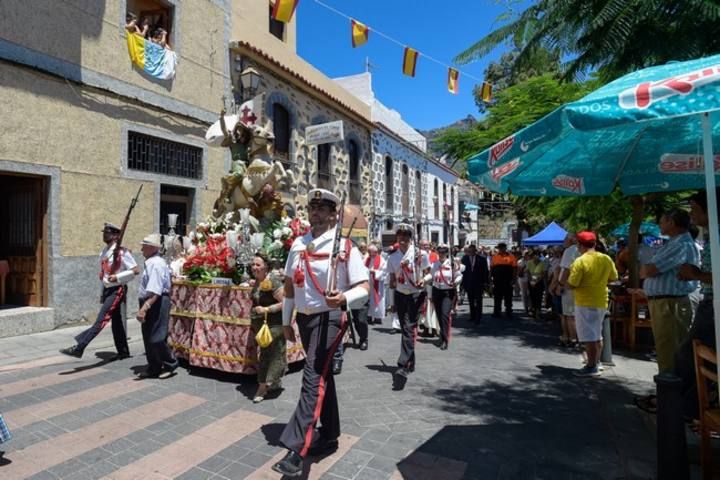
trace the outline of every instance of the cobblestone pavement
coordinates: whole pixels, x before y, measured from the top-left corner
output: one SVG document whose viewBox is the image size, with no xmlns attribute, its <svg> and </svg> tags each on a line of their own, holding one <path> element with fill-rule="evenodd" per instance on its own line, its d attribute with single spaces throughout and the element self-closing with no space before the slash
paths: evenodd
<svg viewBox="0 0 720 480">
<path fill-rule="evenodd" d="M 305 478 L 371 480 L 394 479 L 630 479 L 655 477 L 654 422 L 632 406 L 632 394 L 649 392 L 656 367 L 652 362 L 615 355 L 616 367 L 608 367 L 600 378 L 582 379 L 570 375 L 580 365 L 581 355 L 556 347 L 557 332 L 554 324 L 523 319 L 492 319 L 487 315 L 478 327 L 465 322 L 466 310 L 461 307 L 449 350 L 441 352 L 434 339 L 418 339 L 416 368 L 403 391 L 392 391 L 392 373 L 399 351 L 400 337 L 384 325 L 372 327 L 369 351 L 347 348 L 342 375 L 337 380 L 343 429 L 339 450 L 326 458 L 312 458 Z M 254 379 L 208 371 L 183 369 L 170 380 L 134 380 L 133 373 L 143 369 L 145 362 L 137 326 L 133 320 L 130 333 L 133 357 L 117 362 L 106 361 L 112 349 L 109 328 L 97 339 L 99 350 L 89 351 L 81 361 L 57 355 L 55 347 L 66 346 L 77 329 L 0 340 L 0 409 L 14 433 L 13 441 L 3 445 L 7 464 L 0 466 L 1 479 L 203 479 L 280 478 L 269 468 L 284 452 L 276 441 L 296 402 L 302 374 L 296 370 L 284 379 L 285 390 L 276 398 L 253 405 Z"/>
</svg>

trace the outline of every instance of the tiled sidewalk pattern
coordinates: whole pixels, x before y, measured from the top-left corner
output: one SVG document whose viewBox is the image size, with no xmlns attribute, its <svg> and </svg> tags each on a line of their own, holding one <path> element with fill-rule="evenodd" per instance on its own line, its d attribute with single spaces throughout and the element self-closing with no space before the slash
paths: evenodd
<svg viewBox="0 0 720 480">
<path fill-rule="evenodd" d="M 372 327 L 369 351 L 348 349 L 342 375 L 337 380 L 343 430 L 339 450 L 328 457 L 309 459 L 304 478 L 328 480 L 430 480 L 547 478 L 552 479 L 623 479 L 654 477 L 654 442 L 652 428 L 631 404 L 632 394 L 650 390 L 655 364 L 616 356 L 617 368 L 608 368 L 600 379 L 576 379 L 569 372 L 580 365 L 578 354 L 557 349 L 552 326 L 523 320 L 487 320 L 480 326 L 466 325 L 462 308 L 449 351 L 440 351 L 433 340 L 420 338 L 417 346 L 418 366 L 404 391 L 391 391 L 391 374 L 399 349 L 399 335 L 392 335 L 387 325 Z M 47 357 L 31 358 L 23 354 L 14 365 L 7 361 L 0 371 L 0 408 L 13 429 L 14 439 L 3 447 L 11 463 L 0 467 L 0 478 L 13 480 L 22 478 L 83 480 L 96 479 L 279 479 L 269 467 L 284 454 L 276 439 L 294 407 L 300 387 L 301 372 L 290 373 L 284 380 L 285 389 L 280 396 L 255 405 L 250 401 L 255 388 L 252 379 L 204 371 L 179 369 L 179 375 L 167 380 L 135 380 L 133 375 L 144 363 L 141 347 L 135 340 L 130 346 L 135 357 L 118 362 L 104 362 L 104 352 L 87 354 L 82 361 L 57 356 L 48 348 L 40 349 Z M 27 336 L 22 343 L 30 349 L 34 336 Z M 107 348 L 108 332 L 103 332 L 105 344 L 96 345 Z M 53 341 L 45 335 L 42 339 L 44 346 Z"/>
</svg>

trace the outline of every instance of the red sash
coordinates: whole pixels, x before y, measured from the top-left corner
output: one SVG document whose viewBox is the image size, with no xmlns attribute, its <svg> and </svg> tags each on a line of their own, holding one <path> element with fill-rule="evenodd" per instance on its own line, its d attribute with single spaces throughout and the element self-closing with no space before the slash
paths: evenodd
<svg viewBox="0 0 720 480">
<path fill-rule="evenodd" d="M 448 282 L 443 273 L 444 267 L 444 265 L 441 265 L 438 272 L 440 281 L 441 282 L 450 287 L 452 287 L 453 286 L 451 282 Z M 453 280 L 455 279 L 450 279 Z"/>
<path fill-rule="evenodd" d="M 318 280 L 311 267 L 310 262 L 313 260 L 329 259 L 330 253 L 312 253 L 305 250 L 300 253 L 300 260 L 298 261 L 294 276 L 294 283 L 299 288 L 303 288 L 306 284 L 306 279 L 304 270 L 306 270 L 312 284 L 316 291 L 322 295 L 324 295 L 324 291 L 320 286 Z"/>
<path fill-rule="evenodd" d="M 372 277 L 373 293 L 374 304 L 376 307 L 379 303 L 379 281 L 375 277 L 375 271 L 379 268 L 381 259 L 380 255 L 375 255 L 373 262 L 373 267 L 369 270 Z M 366 268 L 369 268 L 370 261 L 370 257 L 368 257 L 365 262 Z"/>
</svg>

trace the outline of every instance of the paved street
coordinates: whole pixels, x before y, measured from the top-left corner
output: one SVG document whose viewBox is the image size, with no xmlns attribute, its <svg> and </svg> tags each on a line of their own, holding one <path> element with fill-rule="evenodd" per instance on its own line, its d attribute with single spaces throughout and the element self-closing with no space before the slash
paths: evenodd
<svg viewBox="0 0 720 480">
<path fill-rule="evenodd" d="M 654 421 L 632 406 L 632 395 L 650 390 L 655 363 L 615 355 L 616 364 L 597 379 L 575 379 L 570 371 L 580 366 L 580 356 L 555 347 L 557 333 L 551 325 L 523 319 L 497 321 L 486 316 L 482 326 L 469 326 L 464 320 L 467 311 L 462 306 L 449 350 L 441 351 L 431 340 L 419 339 L 417 368 L 403 391 L 391 391 L 391 374 L 399 349 L 399 335 L 391 334 L 387 325 L 373 327 L 368 352 L 348 349 L 342 375 L 338 379 L 343 435 L 339 450 L 331 456 L 313 460 L 306 478 L 339 479 L 632 479 L 654 477 Z M 0 409 L 13 430 L 14 439 L 4 446 L 9 464 L 0 467 L 0 479 L 202 479 L 279 478 L 269 467 L 283 454 L 276 441 L 296 402 L 301 376 L 297 370 L 287 376 L 280 397 L 255 405 L 250 400 L 255 388 L 253 379 L 182 368 L 174 379 L 136 381 L 133 374 L 145 364 L 136 322 L 130 321 L 131 350 L 135 357 L 118 362 L 103 361 L 112 351 L 109 328 L 97 339 L 99 350 L 88 352 L 82 361 L 56 355 L 56 348 L 68 345 L 75 329 L 0 340 Z"/>
</svg>

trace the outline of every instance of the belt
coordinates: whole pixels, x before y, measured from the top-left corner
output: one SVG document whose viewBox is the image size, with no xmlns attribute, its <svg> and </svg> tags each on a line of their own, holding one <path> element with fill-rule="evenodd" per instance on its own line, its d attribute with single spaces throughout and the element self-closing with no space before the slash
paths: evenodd
<svg viewBox="0 0 720 480">
<path fill-rule="evenodd" d="M 299 313 L 307 316 L 312 315 L 316 315 L 324 313 L 328 313 L 331 311 L 327 309 L 322 307 L 318 308 L 296 309 L 297 313 Z"/>
<path fill-rule="evenodd" d="M 654 295 L 645 297 L 649 300 L 670 299 L 683 298 L 689 296 L 687 295 Z"/>
</svg>

